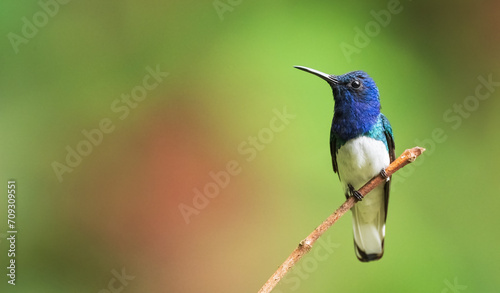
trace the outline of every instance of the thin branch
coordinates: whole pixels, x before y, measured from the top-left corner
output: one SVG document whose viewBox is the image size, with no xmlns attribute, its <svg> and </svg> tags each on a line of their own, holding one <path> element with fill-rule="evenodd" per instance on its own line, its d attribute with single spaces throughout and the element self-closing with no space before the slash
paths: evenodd
<svg viewBox="0 0 500 293">
<path fill-rule="evenodd" d="M 267 293 L 271 291 L 285 275 L 304 255 L 310 251 L 313 245 L 322 234 L 328 229 L 341 217 L 357 203 L 356 198 L 351 196 L 331 215 L 319 226 L 303 240 L 299 244 L 297 248 L 292 253 L 270 278 L 258 292 L 261 293 Z M 426 150 L 420 147 L 414 147 L 414 148 L 406 150 L 385 169 L 386 175 L 390 176 L 404 166 L 412 162 Z M 374 177 L 357 191 L 364 197 L 372 190 L 377 186 L 386 180 L 380 173 Z"/>
</svg>

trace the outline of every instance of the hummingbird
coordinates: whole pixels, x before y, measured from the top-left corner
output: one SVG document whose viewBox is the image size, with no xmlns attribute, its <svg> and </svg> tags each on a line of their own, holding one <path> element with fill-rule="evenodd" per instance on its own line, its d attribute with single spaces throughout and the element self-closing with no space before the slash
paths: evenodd
<svg viewBox="0 0 500 293">
<path fill-rule="evenodd" d="M 365 71 L 355 71 L 340 75 L 330 75 L 311 68 L 296 65 L 295 68 L 314 74 L 327 82 L 333 90 L 334 102 L 334 111 L 330 134 L 330 149 L 332 160 L 333 170 L 338 176 L 343 185 L 345 197 L 354 196 L 357 202 L 351 209 L 355 252 L 358 259 L 363 262 L 378 260 L 383 256 L 384 250 L 385 226 L 386 221 L 390 188 L 390 179 L 385 172 L 385 168 L 395 159 L 395 147 L 392 128 L 387 118 L 382 114 L 378 89 L 373 79 Z M 379 174 L 386 178 L 386 182 L 376 187 L 370 194 L 363 198 L 357 190 L 372 178 Z"/>
</svg>

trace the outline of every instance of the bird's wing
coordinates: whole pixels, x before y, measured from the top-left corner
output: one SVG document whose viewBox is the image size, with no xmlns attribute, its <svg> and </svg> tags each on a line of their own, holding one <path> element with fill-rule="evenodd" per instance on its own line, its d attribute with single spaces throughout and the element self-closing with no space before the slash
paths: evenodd
<svg viewBox="0 0 500 293">
<path fill-rule="evenodd" d="M 337 146 L 337 139 L 335 135 L 331 131 L 330 138 L 330 148 L 332 160 L 332 164 L 334 172 L 338 174 L 338 175 L 340 179 L 339 171 L 338 173 L 337 157 L 336 159 L 338 149 Z"/>
<path fill-rule="evenodd" d="M 393 162 L 395 159 L 395 145 L 394 141 L 392 128 L 388 120 L 385 116 L 386 115 L 381 114 L 381 117 L 385 135 L 388 147 L 389 154 L 390 158 L 390 162 Z"/>
<path fill-rule="evenodd" d="M 384 130 L 384 134 L 386 138 L 389 153 L 390 161 L 392 163 L 395 159 L 395 145 L 393 135 L 392 128 L 387 118 L 382 114 L 381 113 L 381 117 Z M 385 183 L 384 191 L 385 197 L 385 217 L 387 217 L 388 205 L 390 190 L 391 179 Z"/>
</svg>

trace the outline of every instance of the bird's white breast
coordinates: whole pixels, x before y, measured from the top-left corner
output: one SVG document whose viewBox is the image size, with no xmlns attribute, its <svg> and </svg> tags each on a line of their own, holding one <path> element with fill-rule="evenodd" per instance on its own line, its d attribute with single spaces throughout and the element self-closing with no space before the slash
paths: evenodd
<svg viewBox="0 0 500 293">
<path fill-rule="evenodd" d="M 355 189 L 359 189 L 362 185 L 389 165 L 390 161 L 388 152 L 384 143 L 378 140 L 364 136 L 360 136 L 360 137 L 350 140 L 339 149 L 337 155 L 337 164 L 341 181 L 346 185 L 350 183 Z"/>
</svg>

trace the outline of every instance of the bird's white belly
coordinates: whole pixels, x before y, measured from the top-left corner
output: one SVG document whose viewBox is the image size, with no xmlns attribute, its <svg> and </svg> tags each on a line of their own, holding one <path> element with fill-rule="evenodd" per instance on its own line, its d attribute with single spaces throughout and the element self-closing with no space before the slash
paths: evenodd
<svg viewBox="0 0 500 293">
<path fill-rule="evenodd" d="M 388 152 L 384 143 L 378 140 L 364 136 L 360 136 L 360 137 L 350 140 L 339 149 L 337 155 L 337 163 L 340 179 L 345 185 L 350 184 L 357 190 L 370 179 L 389 165 L 390 161 Z"/>
</svg>

